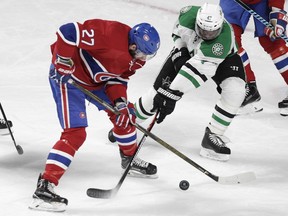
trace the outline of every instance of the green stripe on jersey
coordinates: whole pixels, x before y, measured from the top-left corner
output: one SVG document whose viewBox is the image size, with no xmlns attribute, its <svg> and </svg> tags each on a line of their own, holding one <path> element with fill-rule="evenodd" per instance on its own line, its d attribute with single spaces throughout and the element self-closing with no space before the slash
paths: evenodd
<svg viewBox="0 0 288 216">
<path fill-rule="evenodd" d="M 199 82 L 192 76 L 188 73 L 185 71 L 181 69 L 179 70 L 181 71 L 177 72 L 186 78 L 193 83 L 193 84 L 197 89 L 200 85 Z"/>
</svg>

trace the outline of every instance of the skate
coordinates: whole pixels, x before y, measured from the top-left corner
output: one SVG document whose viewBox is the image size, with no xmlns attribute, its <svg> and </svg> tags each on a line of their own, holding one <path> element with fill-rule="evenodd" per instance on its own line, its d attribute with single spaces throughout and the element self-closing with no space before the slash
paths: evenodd
<svg viewBox="0 0 288 216">
<path fill-rule="evenodd" d="M 278 106 L 280 110 L 280 115 L 283 116 L 288 116 L 288 96 L 280 102 L 279 101 Z"/>
<path fill-rule="evenodd" d="M 143 160 L 136 156 L 133 161 L 132 166 L 129 171 L 128 175 L 132 177 L 149 178 L 153 179 L 158 178 L 157 171 L 157 167 L 154 165 L 150 163 Z M 124 171 L 132 158 L 132 156 L 125 156 L 120 149 L 121 162 L 121 166 Z"/>
<path fill-rule="evenodd" d="M 226 143 L 230 142 L 229 141 L 227 137 L 218 135 L 211 132 L 209 128 L 207 126 L 202 142 L 202 147 L 200 153 L 201 156 L 211 159 L 221 161 L 228 161 L 231 153 L 230 149 L 226 146 Z"/>
<path fill-rule="evenodd" d="M 241 115 L 255 113 L 259 112 L 263 110 L 263 108 L 260 103 L 261 97 L 259 93 L 255 82 L 251 82 L 246 84 L 246 91 L 245 98 L 239 110 L 238 111 L 238 115 Z"/>
<path fill-rule="evenodd" d="M 9 134 L 9 130 L 6 124 L 5 120 L 0 118 L 0 135 L 7 135 Z M 8 124 L 10 127 L 10 129 L 13 125 L 12 122 L 8 120 Z"/>
<path fill-rule="evenodd" d="M 60 196 L 55 193 L 54 190 L 55 185 L 47 180 L 41 178 L 41 173 L 40 175 L 37 184 L 37 188 L 33 195 L 33 200 L 29 207 L 30 209 L 44 211 L 58 212 L 62 212 L 66 210 L 66 206 L 68 205 L 68 201 L 67 199 Z"/>
<path fill-rule="evenodd" d="M 113 127 L 108 133 L 108 139 L 111 143 L 115 143 L 116 141 L 116 139 L 113 134 Z"/>
</svg>

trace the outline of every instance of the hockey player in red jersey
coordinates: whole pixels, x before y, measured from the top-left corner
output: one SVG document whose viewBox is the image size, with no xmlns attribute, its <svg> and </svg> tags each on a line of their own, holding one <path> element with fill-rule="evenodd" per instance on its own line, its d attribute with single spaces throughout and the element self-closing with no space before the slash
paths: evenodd
<svg viewBox="0 0 288 216">
<path fill-rule="evenodd" d="M 155 28 L 147 23 L 140 23 L 132 28 L 120 22 L 96 19 L 78 23 L 69 23 L 61 26 L 57 32 L 57 40 L 51 47 L 53 57 L 50 69 L 50 84 L 57 109 L 59 121 L 63 130 L 59 139 L 49 152 L 44 172 L 39 177 L 36 190 L 33 195 L 33 202 L 28 206 L 32 209 L 54 211 L 64 211 L 68 203 L 67 199 L 56 194 L 53 189 L 68 168 L 75 154 L 84 142 L 86 138 L 85 128 L 88 126 L 86 114 L 85 99 L 96 106 L 101 110 L 105 110 L 110 120 L 114 126 L 113 131 L 119 146 L 122 168 L 125 169 L 129 163 L 131 158 L 137 149 L 137 137 L 135 124 L 136 116 L 133 104 L 129 102 L 127 94 L 127 84 L 130 76 L 134 74 L 136 70 L 142 68 L 147 60 L 155 55 L 160 45 L 159 35 Z M 155 178 L 157 171 L 156 166 L 137 157 L 136 156 L 130 173 L 137 176 Z M 71 84 L 67 83 L 70 78 L 116 108 L 122 114 L 116 115 L 87 96 Z"/>
<path fill-rule="evenodd" d="M 274 26 L 274 31 L 268 28 L 256 19 L 254 17 L 255 31 L 255 37 L 258 37 L 259 42 L 267 54 L 269 54 L 274 64 L 286 83 L 288 85 L 288 49 L 284 40 L 280 39 L 280 34 L 286 33 L 286 29 L 288 18 L 284 9 L 285 0 L 241 0 L 245 3 L 258 14 L 268 21 Z M 254 103 L 262 99 L 257 89 L 255 75 L 250 65 L 250 61 L 247 53 L 242 44 L 242 36 L 249 21 L 251 15 L 236 2 L 232 0 L 220 0 L 220 4 L 223 10 L 226 20 L 232 24 L 235 34 L 237 43 L 239 47 L 239 53 L 244 64 L 247 78 L 246 95 L 245 99 L 241 107 L 252 107 L 254 110 L 259 111 L 263 109 Z M 288 95 L 283 101 L 279 102 L 278 106 L 280 110 L 280 114 L 284 116 L 288 116 Z"/>
</svg>

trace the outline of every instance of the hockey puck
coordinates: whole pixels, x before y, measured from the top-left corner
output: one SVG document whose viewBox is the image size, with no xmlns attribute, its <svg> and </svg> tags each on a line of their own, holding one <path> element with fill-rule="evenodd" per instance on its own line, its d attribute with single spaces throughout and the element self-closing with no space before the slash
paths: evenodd
<svg viewBox="0 0 288 216">
<path fill-rule="evenodd" d="M 179 185 L 180 189 L 185 190 L 187 190 L 188 189 L 190 185 L 188 181 L 187 180 L 184 180 L 180 181 Z"/>
</svg>

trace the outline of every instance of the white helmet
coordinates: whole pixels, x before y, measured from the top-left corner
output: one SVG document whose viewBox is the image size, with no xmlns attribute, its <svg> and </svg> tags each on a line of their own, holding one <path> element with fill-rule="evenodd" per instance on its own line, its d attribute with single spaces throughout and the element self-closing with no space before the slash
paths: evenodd
<svg viewBox="0 0 288 216">
<path fill-rule="evenodd" d="M 195 27 L 197 35 L 201 37 L 204 40 L 210 40 L 214 39 L 220 35 L 223 26 L 224 18 L 224 16 L 221 7 L 218 5 L 210 4 L 206 3 L 198 10 L 196 18 L 196 25 Z"/>
</svg>

